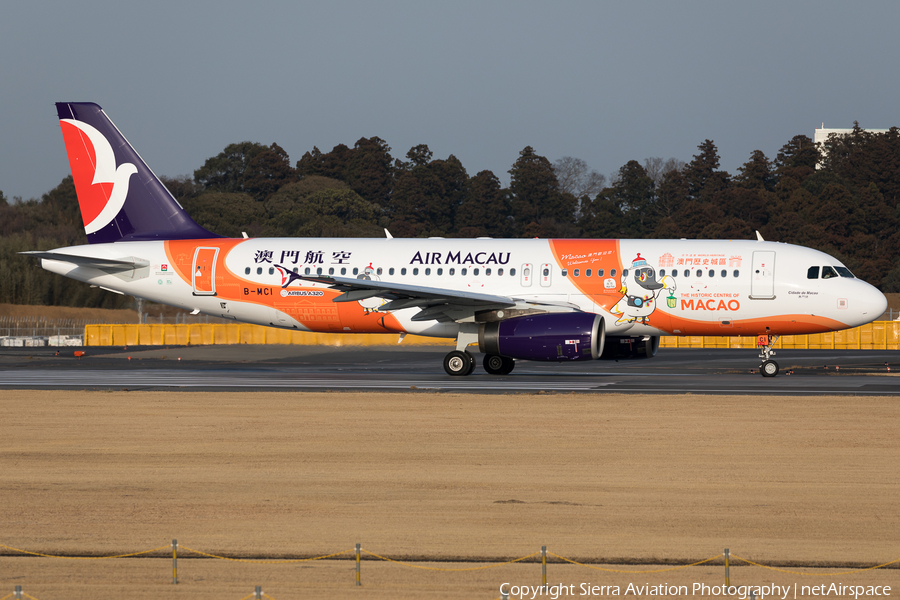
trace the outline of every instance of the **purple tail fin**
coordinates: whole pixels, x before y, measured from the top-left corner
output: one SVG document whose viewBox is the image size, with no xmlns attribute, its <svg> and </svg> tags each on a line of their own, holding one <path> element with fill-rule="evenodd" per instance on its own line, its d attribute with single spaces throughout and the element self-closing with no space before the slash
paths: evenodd
<svg viewBox="0 0 900 600">
<path fill-rule="evenodd" d="M 193 221 L 126 140 L 100 107 L 93 103 L 57 103 L 56 105 L 87 236 L 90 243 L 102 243 L 133 240 L 202 239 L 223 237 L 206 230 Z"/>
</svg>

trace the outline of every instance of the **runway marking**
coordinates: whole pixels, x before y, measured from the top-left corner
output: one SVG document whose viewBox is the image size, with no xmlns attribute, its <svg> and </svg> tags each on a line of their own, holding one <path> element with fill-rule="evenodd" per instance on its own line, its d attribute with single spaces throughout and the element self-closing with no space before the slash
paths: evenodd
<svg viewBox="0 0 900 600">
<path fill-rule="evenodd" d="M 831 378 L 796 377 L 787 386 L 782 382 L 773 388 L 770 381 L 759 381 L 752 385 L 745 375 L 727 375 L 718 377 L 707 387 L 692 385 L 682 377 L 692 377 L 695 382 L 698 375 L 682 374 L 679 385 L 647 386 L 644 373 L 563 373 L 550 375 L 537 372 L 525 372 L 506 378 L 479 376 L 455 379 L 439 375 L 440 379 L 403 378 L 405 374 L 394 374 L 402 379 L 386 382 L 379 376 L 355 380 L 335 377 L 331 374 L 315 374 L 303 373 L 274 375 L 269 371 L 236 371 L 223 369 L 202 371 L 160 370 L 125 371 L 107 370 L 55 370 L 49 373 L 30 370 L 3 371 L 0 387 L 53 388 L 239 388 L 282 389 L 343 389 L 487 391 L 496 392 L 517 391 L 604 391 L 626 393 L 774 394 L 797 395 L 815 395 L 841 393 L 835 391 L 835 381 Z M 880 382 L 859 376 L 848 376 L 840 381 L 844 388 L 851 388 L 850 393 L 864 395 L 899 395 L 900 390 L 893 386 L 875 390 L 859 389 Z"/>
</svg>

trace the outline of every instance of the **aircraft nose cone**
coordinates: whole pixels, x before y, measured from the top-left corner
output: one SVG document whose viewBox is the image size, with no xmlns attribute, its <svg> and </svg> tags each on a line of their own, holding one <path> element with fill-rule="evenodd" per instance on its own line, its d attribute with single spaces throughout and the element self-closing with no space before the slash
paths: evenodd
<svg viewBox="0 0 900 600">
<path fill-rule="evenodd" d="M 867 323 L 875 320 L 881 317 L 886 310 L 888 305 L 887 298 L 875 287 L 868 284 L 864 284 L 864 288 L 859 291 L 856 296 L 850 299 L 852 309 L 855 304 L 856 312 L 860 315 L 862 323 Z"/>
</svg>

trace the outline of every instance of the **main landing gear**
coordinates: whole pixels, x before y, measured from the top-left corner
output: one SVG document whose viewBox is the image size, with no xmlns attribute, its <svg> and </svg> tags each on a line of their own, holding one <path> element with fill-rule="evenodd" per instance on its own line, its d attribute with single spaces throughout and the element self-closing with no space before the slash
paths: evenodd
<svg viewBox="0 0 900 600">
<path fill-rule="evenodd" d="M 455 376 L 464 376 L 468 375 L 474 370 L 476 362 L 474 357 L 466 351 L 454 350 L 446 355 L 443 361 L 444 370 L 450 375 Z"/>
<path fill-rule="evenodd" d="M 450 376 L 465 376 L 471 374 L 476 364 L 475 358 L 465 349 L 471 344 L 478 342 L 478 325 L 465 323 L 460 325 L 457 341 L 456 350 L 452 351 L 445 356 L 443 362 L 444 369 Z M 482 362 L 486 372 L 493 375 L 508 375 L 513 369 L 515 365 L 514 359 L 497 355 L 487 354 Z"/>
<path fill-rule="evenodd" d="M 444 370 L 450 375 L 455 376 L 465 376 L 471 374 L 474 369 L 476 364 L 476 360 L 469 352 L 465 351 L 454 350 L 446 355 L 443 361 Z M 483 367 L 488 374 L 495 375 L 507 375 L 514 369 L 515 363 L 513 359 L 497 355 L 485 355 L 483 362 Z"/>
<path fill-rule="evenodd" d="M 776 354 L 772 348 L 780 336 L 766 334 L 758 336 L 757 343 L 761 351 L 759 356 L 762 362 L 759 368 L 760 374 L 764 377 L 773 377 L 777 375 L 779 371 L 779 367 L 778 363 L 770 358 Z"/>
<path fill-rule="evenodd" d="M 486 372 L 493 375 L 508 375 L 514 368 L 515 362 L 512 358 L 495 355 L 485 355 L 483 362 L 483 366 Z"/>
</svg>

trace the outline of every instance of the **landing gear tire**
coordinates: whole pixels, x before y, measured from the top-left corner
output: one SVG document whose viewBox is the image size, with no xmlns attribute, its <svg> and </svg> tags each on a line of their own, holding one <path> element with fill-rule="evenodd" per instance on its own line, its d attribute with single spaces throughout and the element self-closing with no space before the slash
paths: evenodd
<svg viewBox="0 0 900 600">
<path fill-rule="evenodd" d="M 515 363 L 513 359 L 496 355 L 486 355 L 483 361 L 483 366 L 486 372 L 492 375 L 507 375 L 513 370 Z"/>
<path fill-rule="evenodd" d="M 759 369 L 760 373 L 763 377 L 774 377 L 778 374 L 779 370 L 779 365 L 773 360 L 768 360 L 763 362 Z"/>
<path fill-rule="evenodd" d="M 444 359 L 443 364 L 445 371 L 452 376 L 464 376 L 468 375 L 474 370 L 475 364 L 475 359 L 469 353 L 456 350 L 447 354 Z"/>
</svg>

